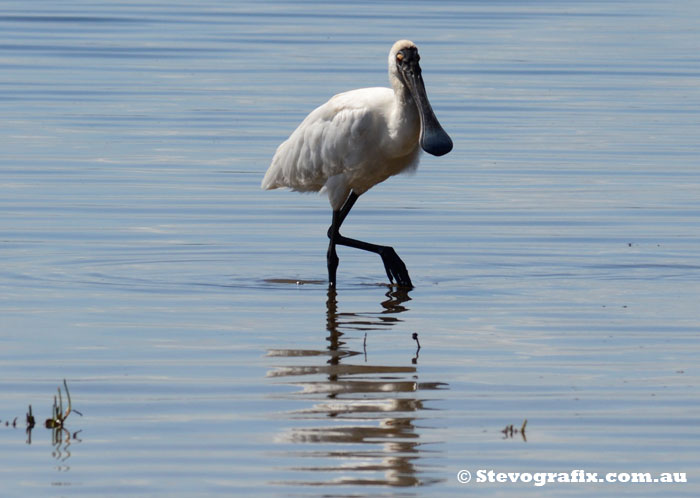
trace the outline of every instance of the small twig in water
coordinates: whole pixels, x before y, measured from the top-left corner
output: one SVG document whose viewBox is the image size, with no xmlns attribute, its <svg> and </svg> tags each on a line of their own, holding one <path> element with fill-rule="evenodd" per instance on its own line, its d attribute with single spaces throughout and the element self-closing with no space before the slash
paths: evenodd
<svg viewBox="0 0 700 498">
<path fill-rule="evenodd" d="M 417 350 L 419 351 L 421 348 L 420 343 L 418 339 L 418 333 L 413 332 L 415 333 L 412 334 L 412 338 L 416 341 L 417 345 Z"/>
<path fill-rule="evenodd" d="M 65 378 L 63 382 L 65 388 L 68 405 L 66 412 L 63 414 L 62 395 L 60 387 L 58 389 L 58 403 L 56 396 L 54 396 L 53 417 L 45 420 L 45 427 L 50 428 L 56 428 L 60 429 L 63 428 L 64 423 L 72 410 L 70 395 Z"/>
<path fill-rule="evenodd" d="M 527 419 L 525 419 L 520 429 L 514 428 L 513 424 L 508 425 L 501 431 L 504 435 L 504 439 L 513 438 L 514 434 L 520 434 L 524 441 L 527 441 L 525 430 L 527 423 Z"/>
<path fill-rule="evenodd" d="M 413 332 L 412 337 L 416 342 L 417 343 L 417 347 L 414 358 L 412 360 L 412 364 L 417 364 L 418 359 L 420 350 L 421 348 L 420 343 L 418 339 L 418 334 Z"/>
<path fill-rule="evenodd" d="M 31 403 L 28 408 L 28 412 L 26 415 L 26 419 L 27 429 L 30 430 L 35 427 L 35 419 L 33 415 L 32 410 Z"/>
</svg>

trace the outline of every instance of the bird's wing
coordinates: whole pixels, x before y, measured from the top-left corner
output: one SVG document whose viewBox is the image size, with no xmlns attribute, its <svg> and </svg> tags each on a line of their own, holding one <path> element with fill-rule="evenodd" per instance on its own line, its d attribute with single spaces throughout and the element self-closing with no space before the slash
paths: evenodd
<svg viewBox="0 0 700 498">
<path fill-rule="evenodd" d="M 301 191 L 318 191 L 325 185 L 328 178 L 355 170 L 363 166 L 368 157 L 378 158 L 372 153 L 374 148 L 378 153 L 382 127 L 386 129 L 386 108 L 392 103 L 393 93 L 389 88 L 366 88 L 336 95 L 327 102 L 310 113 L 288 139 L 279 146 L 261 186 L 267 189 L 285 187 Z"/>
</svg>

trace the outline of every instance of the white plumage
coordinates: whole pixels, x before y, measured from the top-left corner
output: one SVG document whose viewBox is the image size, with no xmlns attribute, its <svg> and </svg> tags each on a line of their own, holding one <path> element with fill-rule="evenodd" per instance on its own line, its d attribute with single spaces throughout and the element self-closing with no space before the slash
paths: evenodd
<svg viewBox="0 0 700 498">
<path fill-rule="evenodd" d="M 393 88 L 365 88 L 338 94 L 311 112 L 284 143 L 278 147 L 262 183 L 263 189 L 288 188 L 297 191 L 326 191 L 334 213 L 339 211 L 350 201 L 335 228 L 337 230 L 357 198 L 375 185 L 398 173 L 415 169 L 418 163 L 421 147 L 433 155 L 446 154 L 452 147 L 452 142 L 440 126 L 431 109 L 424 88 L 416 45 L 407 40 L 401 40 L 394 44 L 389 54 L 389 79 Z M 344 243 L 331 237 L 330 253 L 337 243 Z M 329 274 L 333 285 L 335 279 L 329 263 Z M 393 281 L 388 267 L 386 272 Z M 376 252 L 373 248 L 361 247 Z"/>
</svg>

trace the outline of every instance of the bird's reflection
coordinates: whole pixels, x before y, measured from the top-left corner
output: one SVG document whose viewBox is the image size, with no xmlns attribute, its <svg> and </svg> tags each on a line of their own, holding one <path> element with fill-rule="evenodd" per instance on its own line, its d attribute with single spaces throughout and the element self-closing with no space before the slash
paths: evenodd
<svg viewBox="0 0 700 498">
<path fill-rule="evenodd" d="M 268 372 L 268 376 L 300 387 L 290 398 L 307 400 L 306 406 L 286 414 L 295 424 L 279 437 L 280 442 L 292 444 L 292 455 L 296 463 L 290 470 L 300 477 L 289 483 L 305 485 L 374 485 L 413 486 L 429 484 L 443 480 L 440 469 L 431 469 L 428 464 L 420 464 L 422 458 L 440 451 L 440 442 L 425 435 L 430 428 L 429 416 L 419 412 L 434 408 L 435 398 L 432 394 L 429 409 L 423 392 L 447 388 L 447 384 L 436 382 L 420 382 L 416 364 L 417 354 L 407 357 L 404 365 L 384 365 L 367 363 L 365 353 L 348 349 L 342 337 L 349 331 L 369 332 L 386 329 L 401 321 L 397 315 L 408 310 L 403 304 L 411 300 L 406 291 L 389 291 L 379 312 L 361 313 L 339 312 L 336 290 L 330 289 L 328 293 L 326 323 L 328 334 L 326 348 L 319 350 L 278 349 L 268 351 L 268 356 L 276 358 L 297 359 L 301 364 L 277 366 Z M 319 443 L 324 446 L 307 449 L 295 445 L 304 443 Z"/>
</svg>

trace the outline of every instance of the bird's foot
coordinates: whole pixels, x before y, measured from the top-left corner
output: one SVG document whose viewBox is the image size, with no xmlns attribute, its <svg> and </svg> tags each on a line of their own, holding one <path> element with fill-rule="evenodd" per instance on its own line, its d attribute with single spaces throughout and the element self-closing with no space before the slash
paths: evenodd
<svg viewBox="0 0 700 498">
<path fill-rule="evenodd" d="M 384 247 L 380 253 L 388 277 L 392 284 L 395 282 L 398 286 L 406 288 L 413 288 L 408 272 L 404 263 L 397 254 L 393 248 L 389 247 Z"/>
</svg>

